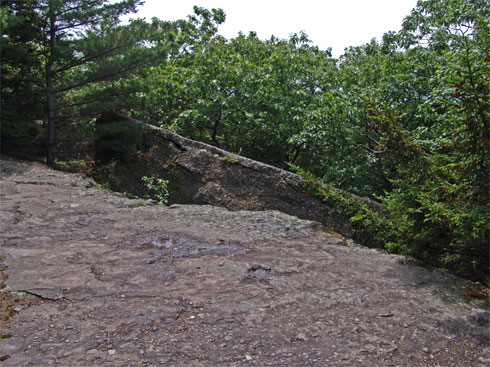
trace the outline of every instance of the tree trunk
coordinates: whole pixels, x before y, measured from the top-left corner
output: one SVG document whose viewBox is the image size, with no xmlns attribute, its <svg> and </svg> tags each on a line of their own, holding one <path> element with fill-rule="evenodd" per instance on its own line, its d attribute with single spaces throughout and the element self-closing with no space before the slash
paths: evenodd
<svg viewBox="0 0 490 367">
<path fill-rule="evenodd" d="M 48 64 L 46 67 L 46 79 L 48 91 L 47 99 L 48 119 L 48 130 L 47 153 L 47 159 L 46 163 L 50 166 L 54 166 L 54 157 L 55 131 L 54 108 L 54 99 L 52 78 L 51 65 Z"/>
<path fill-rule="evenodd" d="M 222 116 L 222 111 L 220 111 L 218 117 L 215 122 L 213 126 L 212 140 L 216 147 L 220 148 L 220 145 L 217 139 L 217 135 L 218 127 L 220 123 Z"/>
<path fill-rule="evenodd" d="M 54 9 L 50 8 L 49 14 L 50 28 L 49 51 L 48 59 L 46 63 L 45 70 L 46 74 L 47 96 L 48 129 L 47 151 L 46 160 L 47 165 L 54 166 L 54 156 L 55 134 L 55 113 L 54 98 L 53 75 L 52 71 L 54 60 L 56 30 L 55 25 L 56 21 L 55 16 Z"/>
</svg>

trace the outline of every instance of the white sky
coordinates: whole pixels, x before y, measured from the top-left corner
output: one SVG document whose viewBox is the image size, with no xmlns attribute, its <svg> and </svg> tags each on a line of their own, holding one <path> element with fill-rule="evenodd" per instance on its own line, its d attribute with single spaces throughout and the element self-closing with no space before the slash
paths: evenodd
<svg viewBox="0 0 490 367">
<path fill-rule="evenodd" d="M 144 5 L 138 12 L 137 17 L 144 17 L 148 20 L 155 17 L 165 20 L 171 20 L 182 19 L 193 13 L 194 4 L 208 9 L 221 8 L 226 12 L 226 22 L 219 27 L 219 33 L 227 38 L 235 38 L 240 30 L 246 35 L 251 31 L 255 31 L 260 39 L 268 39 L 272 35 L 281 38 L 288 38 L 291 33 L 305 32 L 313 42 L 323 50 L 331 46 L 334 58 L 340 56 L 347 46 L 357 46 L 368 42 L 373 38 L 381 39 L 382 34 L 391 30 L 396 31 L 400 29 L 402 21 L 416 5 L 417 0 L 303 0 L 299 1 L 285 0 L 249 0 L 245 1 L 229 0 L 146 0 Z"/>
</svg>

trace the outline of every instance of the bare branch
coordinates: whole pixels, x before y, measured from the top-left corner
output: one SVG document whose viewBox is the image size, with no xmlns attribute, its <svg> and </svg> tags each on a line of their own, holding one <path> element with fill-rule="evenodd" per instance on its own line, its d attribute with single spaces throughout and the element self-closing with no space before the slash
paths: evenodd
<svg viewBox="0 0 490 367">
<path fill-rule="evenodd" d="M 362 144 L 357 144 L 355 145 L 361 147 L 365 149 L 371 153 L 376 154 L 381 154 L 391 151 L 387 149 L 386 149 L 382 151 L 378 151 L 374 150 L 371 148 Z"/>
</svg>

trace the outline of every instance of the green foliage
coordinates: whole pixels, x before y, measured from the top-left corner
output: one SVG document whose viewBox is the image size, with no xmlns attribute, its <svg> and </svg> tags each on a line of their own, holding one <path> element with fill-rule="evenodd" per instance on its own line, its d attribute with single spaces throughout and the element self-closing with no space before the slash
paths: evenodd
<svg viewBox="0 0 490 367">
<path fill-rule="evenodd" d="M 110 175 L 114 172 L 115 168 L 115 162 L 113 161 L 111 162 L 106 164 L 100 165 L 96 165 L 92 168 L 91 175 L 97 183 L 98 182 L 103 182 L 107 180 L 109 176 Z"/>
<path fill-rule="evenodd" d="M 480 188 L 474 185 L 476 176 L 468 176 L 468 171 L 463 171 L 459 155 L 436 153 L 428 154 L 419 142 L 409 138 L 407 133 L 396 122 L 391 112 L 379 111 L 372 116 L 380 125 L 384 125 L 385 137 L 379 149 L 390 151 L 390 159 L 397 162 L 396 179 L 392 180 L 393 189 L 382 198 L 384 208 L 394 226 L 403 236 L 403 241 L 397 245 L 392 245 L 391 248 L 422 259 L 435 265 L 452 268 L 462 274 L 484 279 L 488 269 L 488 247 L 489 235 L 488 200 L 481 201 Z"/>
<path fill-rule="evenodd" d="M 410 134 L 394 125 L 392 131 L 399 131 L 404 137 L 415 158 L 413 162 L 397 161 L 396 172 L 397 178 L 393 180 L 393 191 L 386 194 L 385 205 L 392 215 L 412 238 L 407 250 L 433 259 L 437 264 L 455 269 L 460 273 L 484 279 L 488 279 L 489 207 L 489 176 L 490 166 L 489 137 L 490 103 L 488 99 L 490 88 L 490 42 L 490 10 L 486 1 L 474 0 L 444 2 L 432 0 L 420 2 L 405 21 L 399 39 L 400 43 L 411 52 L 425 53 L 432 61 L 433 69 L 429 76 L 431 87 L 427 92 L 427 97 L 420 103 L 419 116 L 414 116 L 414 122 L 423 117 L 425 121 L 432 121 L 428 128 L 415 130 Z M 401 152 L 400 146 L 392 152 L 399 159 Z"/>
<path fill-rule="evenodd" d="M 43 90 L 41 86 L 43 81 L 42 64 L 38 56 L 39 52 L 35 45 L 39 36 L 36 29 L 37 18 L 32 2 L 21 1 L 8 5 L 3 1 L 0 10 L 0 17 L 2 33 L 2 38 L 0 43 L 1 67 L 0 97 L 1 101 L 1 144 L 2 152 L 7 153 L 17 152 L 18 154 L 30 157 L 35 157 L 43 153 L 44 138 L 42 118 L 44 114 Z"/>
<path fill-rule="evenodd" d="M 470 210 L 453 205 L 451 210 L 430 198 L 418 187 L 403 191 L 396 191 L 383 200 L 383 214 L 371 209 L 357 198 L 353 198 L 350 194 L 335 189 L 332 185 L 323 183 L 313 175 L 296 166 L 290 167 L 302 176 L 308 192 L 319 197 L 341 217 L 351 224 L 352 236 L 355 241 L 366 246 L 383 249 L 388 252 L 412 256 L 430 265 L 449 268 L 459 274 L 488 283 L 488 259 L 487 255 L 488 233 L 488 217 L 482 207 Z"/>
<path fill-rule="evenodd" d="M 335 171 L 341 172 L 348 163 L 353 165 L 346 171 L 355 172 L 350 183 L 340 185 L 355 192 L 373 194 L 383 202 L 387 219 L 399 234 L 385 242 L 385 249 L 413 255 L 434 265 L 451 268 L 460 274 L 488 281 L 489 179 L 489 130 L 490 107 L 488 99 L 490 84 L 489 30 L 490 12 L 486 1 L 421 1 L 406 20 L 400 33 L 386 33 L 382 43 L 372 42 L 363 46 L 349 49 L 340 61 L 342 92 L 346 101 L 343 106 L 349 112 L 340 132 L 362 150 L 351 150 L 347 156 L 339 160 Z M 368 185 L 363 184 L 363 171 L 369 175 Z"/>
<path fill-rule="evenodd" d="M 172 22 L 134 20 L 126 25 L 119 25 L 119 16 L 134 12 L 141 0 L 127 0 L 116 2 L 105 0 L 3 0 L 1 13 L 2 31 L 1 53 L 2 57 L 2 139 L 10 139 L 28 132 L 26 128 L 21 129 L 16 126 L 29 125 L 38 120 L 42 122 L 42 127 L 47 129 L 46 139 L 49 164 L 53 164 L 55 144 L 61 139 L 55 139 L 55 124 L 57 132 L 60 126 L 71 132 L 80 120 L 88 121 L 101 111 L 137 107 L 138 93 L 144 90 L 144 84 L 139 76 L 144 75 L 146 68 L 157 60 L 166 57 L 169 47 L 163 36 L 166 31 L 177 28 Z M 61 135 L 57 138 L 76 141 L 74 137 Z"/>
<path fill-rule="evenodd" d="M 126 159 L 131 155 L 137 153 L 141 146 L 143 140 L 144 126 L 140 124 L 136 124 L 130 121 L 112 121 L 110 122 L 98 123 L 96 127 L 96 133 L 97 137 L 96 142 L 97 155 L 96 158 L 102 162 L 115 158 L 122 159 Z"/>
<path fill-rule="evenodd" d="M 214 156 L 224 162 L 231 163 L 229 164 L 234 164 L 238 163 L 238 161 L 235 155 L 231 154 L 225 155 L 220 157 L 218 154 L 215 154 Z"/>
<path fill-rule="evenodd" d="M 295 161 L 307 145 L 306 136 L 296 137 L 303 129 L 303 116 L 314 109 L 321 95 L 326 76 L 321 70 L 332 70 L 334 63 L 327 52 L 308 45 L 309 41 L 305 35 L 293 36 L 288 40 L 271 39 L 263 42 L 252 33 L 248 36 L 241 35 L 229 41 L 219 36 L 196 43 L 192 52 L 183 52 L 165 64 L 151 69 L 151 78 L 159 83 L 147 99 L 147 107 L 160 124 L 188 137 L 213 144 L 228 150 L 275 165 L 283 166 L 285 161 Z"/>
<path fill-rule="evenodd" d="M 0 127 L 1 147 L 2 153 L 8 154 L 12 154 L 31 159 L 42 156 L 45 151 L 45 145 L 44 143 L 46 135 L 42 125 L 43 124 L 36 121 L 19 119 L 20 120 L 11 119 L 3 114 Z M 5 110 L 6 115 L 10 113 Z"/>
<path fill-rule="evenodd" d="M 127 198 L 132 199 L 138 199 L 138 196 L 137 196 L 130 192 L 126 191 L 123 193 L 125 194 Z"/>
<path fill-rule="evenodd" d="M 369 208 L 367 204 L 354 197 L 349 193 L 336 189 L 332 185 L 321 182 L 317 177 L 295 165 L 291 165 L 291 169 L 301 175 L 307 187 L 307 191 L 319 197 L 337 214 L 349 222 L 351 226 L 353 239 L 359 243 L 371 247 L 385 249 L 390 249 L 386 245 L 397 241 L 397 233 L 392 224 L 385 216 L 378 212 Z"/>
<path fill-rule="evenodd" d="M 169 196 L 168 187 L 169 181 L 159 178 L 153 176 L 151 177 L 144 176 L 141 178 L 147 190 L 149 190 L 151 193 L 150 197 L 155 200 L 168 204 Z"/>
<path fill-rule="evenodd" d="M 87 161 L 83 160 L 63 160 L 55 159 L 55 164 L 58 169 L 70 172 L 87 172 L 89 169 L 89 165 Z"/>
</svg>

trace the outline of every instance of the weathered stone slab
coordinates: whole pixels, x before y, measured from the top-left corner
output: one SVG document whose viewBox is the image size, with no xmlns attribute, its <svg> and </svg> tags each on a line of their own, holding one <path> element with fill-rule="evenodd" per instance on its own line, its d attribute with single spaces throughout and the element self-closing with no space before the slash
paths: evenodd
<svg viewBox="0 0 490 367">
<path fill-rule="evenodd" d="M 47 366 L 79 367 L 84 366 L 114 367 L 145 366 L 292 366 L 367 367 L 390 366 L 432 366 L 485 367 L 489 361 L 488 324 L 490 315 L 482 302 L 465 300 L 464 296 L 472 283 L 447 273 L 401 263 L 400 258 L 364 248 L 340 246 L 336 237 L 319 229 L 316 223 L 275 211 L 233 211 L 206 205 L 133 205 L 136 200 L 88 186 L 82 176 L 54 171 L 40 165 L 1 160 L 0 165 L 0 226 L 0 254 L 8 276 L 0 296 L 10 294 L 37 298 L 36 305 L 14 304 L 8 320 L 2 317 L 0 323 L 0 363 L 2 367 Z"/>
<path fill-rule="evenodd" d="M 306 189 L 299 175 L 231 153 L 210 145 L 188 139 L 166 130 L 147 125 L 114 113 L 102 114 L 98 121 L 99 126 L 109 124 L 115 126 L 118 122 L 125 126 L 132 123 L 135 131 L 141 131 L 141 126 L 144 126 L 140 153 L 131 155 L 122 154 L 114 156 L 116 163 L 111 174 L 107 176 L 113 190 L 124 192 L 128 191 L 141 195 L 147 192 L 141 178 L 143 176 L 154 176 L 169 180 L 170 203 L 193 204 L 205 204 L 224 207 L 231 210 L 276 210 L 305 219 L 318 221 L 338 232 L 350 236 L 350 229 L 348 221 L 334 212 L 319 199 L 305 192 Z M 379 210 L 379 204 L 362 198 L 357 198 L 366 202 Z M 107 150 L 104 157 L 107 162 Z"/>
</svg>

